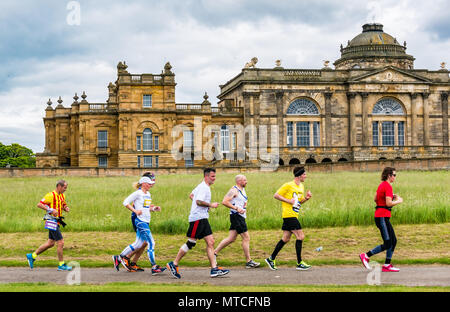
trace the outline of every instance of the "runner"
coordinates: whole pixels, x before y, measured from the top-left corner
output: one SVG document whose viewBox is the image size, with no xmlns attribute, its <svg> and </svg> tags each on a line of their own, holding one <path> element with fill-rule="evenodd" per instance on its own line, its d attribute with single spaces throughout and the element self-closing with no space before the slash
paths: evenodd
<svg viewBox="0 0 450 312">
<path fill-rule="evenodd" d="M 138 261 L 148 244 L 145 241 L 144 244 L 140 248 L 133 251 L 129 256 L 130 260 L 131 258 L 130 263 L 131 272 L 143 272 L 144 270 L 143 268 L 138 265 L 137 264 Z M 137 232 L 135 221 L 137 217 L 137 216 L 133 211 L 131 214 L 131 222 L 135 233 L 136 232 Z M 151 179 L 155 179 L 155 175 L 151 172 L 144 172 L 142 176 L 143 177 L 148 177 Z M 118 272 L 119 270 L 119 263 L 115 263 L 115 267 Z"/>
<path fill-rule="evenodd" d="M 372 256 L 386 250 L 386 256 L 385 263 L 382 268 L 382 272 L 399 272 L 399 269 L 395 267 L 391 264 L 391 261 L 397 241 L 395 233 L 390 221 L 392 207 L 402 203 L 403 199 L 399 196 L 393 193 L 393 189 L 391 184 L 395 182 L 396 178 L 396 168 L 386 167 L 383 171 L 381 177 L 382 181 L 376 192 L 374 200 L 376 204 L 375 217 L 375 223 L 379 230 L 384 243 L 365 253 L 360 254 L 360 259 L 365 267 L 370 270 L 369 259 Z"/>
<path fill-rule="evenodd" d="M 181 278 L 181 276 L 178 265 L 180 261 L 187 253 L 191 249 L 195 246 L 198 239 L 204 239 L 206 243 L 206 253 L 211 265 L 210 277 L 222 276 L 228 274 L 229 270 L 218 267 L 214 255 L 214 239 L 210 225 L 208 220 L 210 208 L 217 208 L 219 204 L 216 202 L 211 203 L 211 192 L 210 187 L 214 182 L 216 178 L 216 170 L 212 168 L 206 168 L 204 171 L 204 181 L 195 188 L 189 196 L 192 201 L 191 209 L 189 217 L 189 221 L 190 225 L 187 234 L 188 239 L 186 243 L 182 245 L 174 261 L 167 263 L 167 267 L 175 278 Z"/>
<path fill-rule="evenodd" d="M 123 205 L 128 209 L 136 214 L 135 225 L 137 230 L 136 233 L 136 241 L 124 249 L 120 255 L 113 257 L 114 264 L 117 270 L 119 262 L 129 271 L 133 270 L 131 266 L 129 257 L 132 252 L 140 248 L 146 242 L 148 245 L 147 253 L 152 267 L 152 275 L 153 275 L 163 272 L 165 269 L 156 264 L 154 250 L 155 243 L 150 230 L 149 225 L 151 217 L 150 212 L 154 212 L 161 211 L 161 207 L 152 204 L 151 194 L 147 191 L 155 184 L 155 180 L 148 177 L 141 177 L 136 186 L 137 191 L 133 193 L 124 200 Z"/>
<path fill-rule="evenodd" d="M 30 253 L 26 255 L 28 263 L 32 270 L 38 255 L 57 244 L 57 253 L 59 262 L 58 271 L 68 271 L 72 270 L 72 267 L 66 265 L 63 259 L 63 254 L 64 240 L 60 230 L 60 225 L 65 226 L 62 215 L 62 211 L 69 212 L 70 210 L 67 205 L 64 193 L 67 189 L 68 183 L 63 180 L 59 180 L 56 185 L 56 189 L 52 192 L 47 193 L 41 201 L 37 205 L 37 207 L 46 211 L 46 215 L 44 216 L 45 224 L 45 229 L 49 229 L 49 237 L 48 241 L 39 247 L 34 253 Z"/>
<path fill-rule="evenodd" d="M 232 187 L 223 199 L 222 204 L 230 209 L 230 222 L 231 224 L 228 237 L 222 240 L 219 244 L 214 253 L 216 257 L 221 250 L 236 240 L 238 233 L 242 238 L 242 246 L 246 260 L 246 268 L 254 268 L 259 267 L 260 263 L 253 261 L 250 256 L 250 236 L 248 232 L 246 221 L 246 211 L 248 199 L 245 189 L 247 182 L 245 175 L 237 175 L 235 178 L 236 185 Z"/>
<path fill-rule="evenodd" d="M 278 253 L 289 240 L 293 233 L 296 237 L 296 243 L 295 245 L 297 257 L 297 270 L 307 270 L 311 268 L 311 266 L 305 263 L 301 258 L 302 244 L 305 236 L 298 218 L 299 213 L 302 204 L 309 200 L 313 196 L 309 190 L 304 196 L 304 187 L 303 183 L 307 176 L 304 167 L 296 167 L 293 171 L 294 177 L 295 177 L 293 181 L 286 183 L 274 194 L 274 198 L 282 202 L 282 213 L 283 223 L 282 227 L 283 233 L 282 239 L 278 242 L 271 256 L 265 260 L 271 270 L 277 270 L 275 263 L 275 259 Z"/>
</svg>

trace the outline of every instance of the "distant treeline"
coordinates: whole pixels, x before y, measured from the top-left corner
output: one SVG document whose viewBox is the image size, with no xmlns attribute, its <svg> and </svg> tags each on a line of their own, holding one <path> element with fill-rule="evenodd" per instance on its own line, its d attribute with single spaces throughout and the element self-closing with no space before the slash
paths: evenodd
<svg viewBox="0 0 450 312">
<path fill-rule="evenodd" d="M 32 150 L 26 147 L 20 145 L 16 143 L 9 145 L 5 145 L 0 142 L 0 167 L 14 167 L 27 168 L 31 168 L 36 166 L 36 162 L 35 155 Z"/>
</svg>

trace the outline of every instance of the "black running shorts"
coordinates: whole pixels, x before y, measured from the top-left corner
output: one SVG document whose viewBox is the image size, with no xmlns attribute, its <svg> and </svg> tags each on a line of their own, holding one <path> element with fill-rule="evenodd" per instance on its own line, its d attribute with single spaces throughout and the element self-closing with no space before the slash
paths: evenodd
<svg viewBox="0 0 450 312">
<path fill-rule="evenodd" d="M 287 231 L 298 230 L 302 229 L 301 225 L 297 217 L 291 217 L 289 218 L 283 218 L 283 221 L 282 230 Z"/>
<path fill-rule="evenodd" d="M 247 225 L 246 223 L 246 219 L 239 214 L 237 213 L 232 213 L 234 214 L 230 214 L 230 221 L 231 225 L 230 226 L 230 230 L 236 230 L 238 234 L 241 234 L 248 231 Z"/>
<path fill-rule="evenodd" d="M 194 221 L 189 223 L 189 228 L 187 232 L 187 237 L 195 239 L 201 239 L 207 236 L 212 234 L 212 232 L 208 219 L 199 219 L 201 220 Z"/>
<path fill-rule="evenodd" d="M 62 233 L 61 232 L 59 226 L 58 226 L 57 230 L 49 230 L 49 239 L 54 241 L 58 241 L 63 239 Z"/>
</svg>

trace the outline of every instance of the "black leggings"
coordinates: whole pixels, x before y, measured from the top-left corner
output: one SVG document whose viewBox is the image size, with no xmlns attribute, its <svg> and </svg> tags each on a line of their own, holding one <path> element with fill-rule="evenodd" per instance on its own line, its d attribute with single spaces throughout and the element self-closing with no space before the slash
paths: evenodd
<svg viewBox="0 0 450 312">
<path fill-rule="evenodd" d="M 396 246 L 397 242 L 396 236 L 393 228 L 390 222 L 390 217 L 375 217 L 375 223 L 379 230 L 383 240 L 383 244 L 376 247 L 369 252 L 373 255 L 379 253 L 386 250 L 386 259 L 391 259 Z"/>
</svg>

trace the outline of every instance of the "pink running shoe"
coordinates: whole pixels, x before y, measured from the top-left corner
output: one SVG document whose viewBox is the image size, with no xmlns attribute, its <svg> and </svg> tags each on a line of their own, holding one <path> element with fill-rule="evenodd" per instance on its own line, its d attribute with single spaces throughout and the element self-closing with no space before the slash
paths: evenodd
<svg viewBox="0 0 450 312">
<path fill-rule="evenodd" d="M 363 254 L 359 254 L 361 255 L 359 256 L 362 263 L 366 269 L 371 270 L 371 268 L 369 264 L 369 259 L 365 253 L 361 253 Z"/>
<path fill-rule="evenodd" d="M 387 265 L 386 264 L 382 266 L 382 272 L 399 272 L 399 269 L 395 267 L 391 264 Z"/>
</svg>

